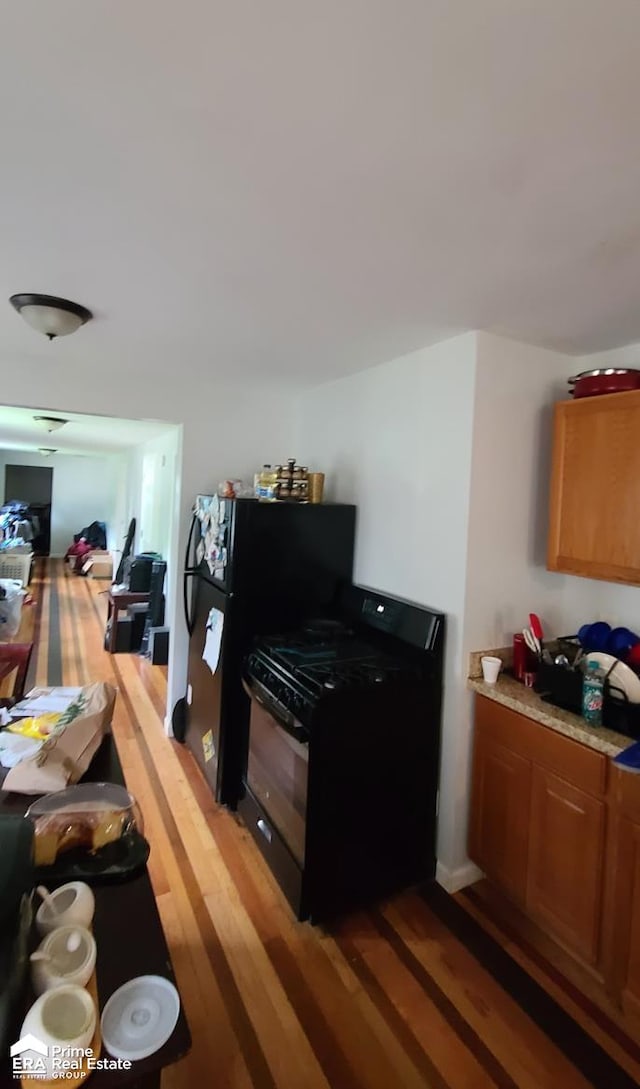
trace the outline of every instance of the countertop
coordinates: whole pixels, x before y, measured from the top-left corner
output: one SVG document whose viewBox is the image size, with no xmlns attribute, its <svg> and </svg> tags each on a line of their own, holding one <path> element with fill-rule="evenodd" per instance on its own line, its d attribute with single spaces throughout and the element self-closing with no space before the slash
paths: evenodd
<svg viewBox="0 0 640 1089">
<path fill-rule="evenodd" d="M 591 727 L 579 716 L 571 712 L 560 709 L 545 701 L 534 691 L 513 678 L 501 673 L 496 684 L 487 684 L 481 677 L 473 676 L 468 678 L 468 686 L 474 691 L 558 732 L 567 736 L 611 757 L 615 757 L 620 752 L 634 743 L 632 739 L 603 727 Z"/>
</svg>

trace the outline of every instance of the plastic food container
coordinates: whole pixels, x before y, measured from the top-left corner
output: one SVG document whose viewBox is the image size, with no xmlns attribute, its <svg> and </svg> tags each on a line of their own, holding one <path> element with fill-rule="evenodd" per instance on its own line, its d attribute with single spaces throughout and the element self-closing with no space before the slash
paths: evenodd
<svg viewBox="0 0 640 1089">
<path fill-rule="evenodd" d="M 142 815 L 135 798 L 121 785 L 109 783 L 87 783 L 76 785 L 56 793 L 45 795 L 30 806 L 25 815 L 33 821 L 35 828 L 35 866 L 52 865 L 60 853 L 79 847 L 94 852 L 134 830 L 143 835 L 144 829 Z"/>
</svg>

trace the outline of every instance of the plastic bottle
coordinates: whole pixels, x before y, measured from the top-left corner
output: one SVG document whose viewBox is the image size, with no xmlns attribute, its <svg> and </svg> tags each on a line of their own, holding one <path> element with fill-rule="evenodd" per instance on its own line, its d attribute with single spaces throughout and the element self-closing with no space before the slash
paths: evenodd
<svg viewBox="0 0 640 1089">
<path fill-rule="evenodd" d="M 270 464 L 265 463 L 262 468 L 261 472 L 257 476 L 257 485 L 254 477 L 255 490 L 257 497 L 263 499 L 274 499 L 278 477 L 277 469 L 273 469 Z"/>
<path fill-rule="evenodd" d="M 604 677 L 596 661 L 591 660 L 587 661 L 587 670 L 584 676 L 582 698 L 582 717 L 592 726 L 601 726 L 604 694 Z"/>
</svg>

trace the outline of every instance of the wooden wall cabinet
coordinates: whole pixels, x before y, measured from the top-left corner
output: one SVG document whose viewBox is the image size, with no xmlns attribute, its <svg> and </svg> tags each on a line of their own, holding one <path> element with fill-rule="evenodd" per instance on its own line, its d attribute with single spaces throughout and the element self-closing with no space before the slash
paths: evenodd
<svg viewBox="0 0 640 1089">
<path fill-rule="evenodd" d="M 555 406 L 553 455 L 550 494 L 550 515 L 547 564 L 549 569 L 587 577 L 640 585 L 640 441 L 640 390 L 631 392 L 558 402 Z"/>
</svg>

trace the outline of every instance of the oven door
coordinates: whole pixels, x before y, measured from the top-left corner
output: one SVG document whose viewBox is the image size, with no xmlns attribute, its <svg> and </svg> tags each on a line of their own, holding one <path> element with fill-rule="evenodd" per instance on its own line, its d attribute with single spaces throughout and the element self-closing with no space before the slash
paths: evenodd
<svg viewBox="0 0 640 1089">
<path fill-rule="evenodd" d="M 252 679 L 245 687 L 251 699 L 248 763 L 246 776 L 249 789 L 268 817 L 300 867 L 304 869 L 308 776 L 308 742 L 306 732 L 283 707 L 280 711 L 268 691 Z"/>
</svg>

